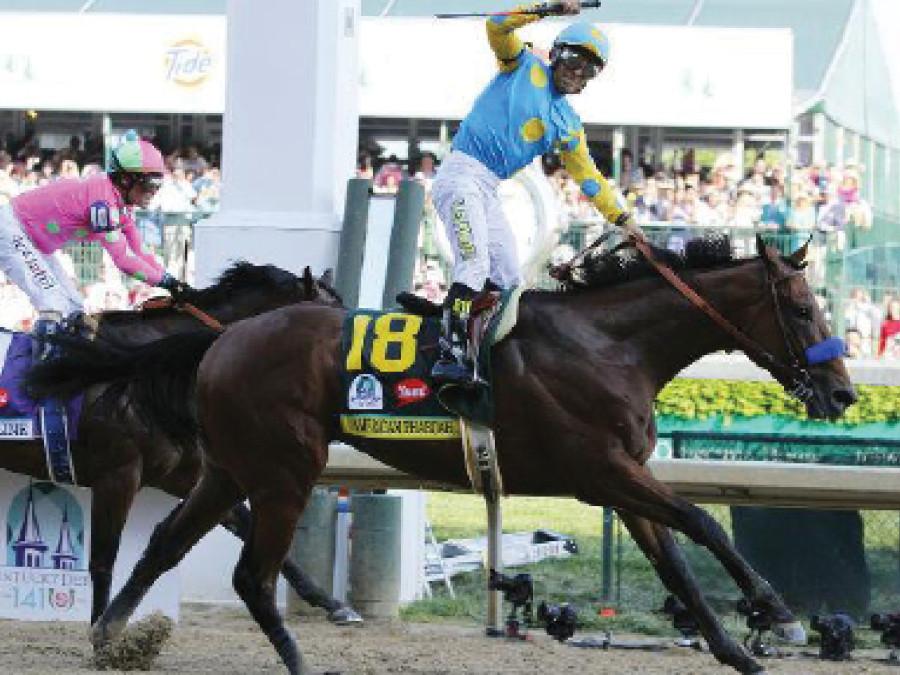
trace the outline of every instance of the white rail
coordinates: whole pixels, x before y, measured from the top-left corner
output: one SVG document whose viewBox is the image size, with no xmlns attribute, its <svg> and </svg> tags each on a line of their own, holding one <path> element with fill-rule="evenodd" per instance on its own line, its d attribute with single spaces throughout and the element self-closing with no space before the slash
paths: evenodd
<svg viewBox="0 0 900 675">
<path fill-rule="evenodd" d="M 740 461 L 684 460 L 651 460 L 649 464 L 655 476 L 667 484 L 677 493 L 696 502 L 829 508 L 900 509 L 900 468 L 858 467 Z M 344 444 L 332 444 L 329 461 L 320 483 L 361 488 L 458 489 L 438 482 L 425 481 L 388 466 Z"/>
<path fill-rule="evenodd" d="M 900 468 L 864 467 L 741 461 L 687 460 L 654 460 L 649 463 L 655 476 L 667 484 L 679 494 L 696 502 L 832 508 L 900 509 Z M 387 466 L 345 444 L 332 444 L 329 462 L 320 482 L 324 484 L 345 485 L 362 488 L 458 489 L 454 487 L 419 479 Z M 769 375 L 742 355 L 711 355 L 682 371 L 680 377 L 704 379 L 748 380 L 772 380 Z M 854 384 L 900 386 L 900 363 L 871 360 L 846 360 Z"/>
</svg>

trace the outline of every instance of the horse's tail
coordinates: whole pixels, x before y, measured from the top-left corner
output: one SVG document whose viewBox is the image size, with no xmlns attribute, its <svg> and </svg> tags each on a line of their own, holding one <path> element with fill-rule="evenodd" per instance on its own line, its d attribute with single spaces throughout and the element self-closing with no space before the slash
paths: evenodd
<svg viewBox="0 0 900 675">
<path fill-rule="evenodd" d="M 193 392 L 197 369 L 203 356 L 218 336 L 217 332 L 206 329 L 175 334 L 143 345 L 129 345 L 106 340 L 92 340 L 66 335 L 57 336 L 52 340 L 61 347 L 62 356 L 34 366 L 24 380 L 29 393 L 37 398 L 54 398 L 67 399 L 94 385 L 107 385 L 97 403 L 106 414 L 118 414 L 130 409 L 150 428 L 163 430 L 172 440 L 181 443 L 191 442 L 196 438 L 197 424 L 193 400 Z"/>
</svg>

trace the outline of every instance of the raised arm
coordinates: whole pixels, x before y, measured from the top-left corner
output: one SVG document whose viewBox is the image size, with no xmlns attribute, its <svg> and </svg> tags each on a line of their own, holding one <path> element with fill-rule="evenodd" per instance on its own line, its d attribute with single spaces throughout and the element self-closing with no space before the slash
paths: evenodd
<svg viewBox="0 0 900 675">
<path fill-rule="evenodd" d="M 495 16 L 488 19 L 486 24 L 488 41 L 498 60 L 498 66 L 501 71 L 506 72 L 514 70 L 518 64 L 518 60 L 524 49 L 524 44 L 514 31 L 520 27 L 538 21 L 541 17 L 537 14 L 511 14 L 506 16 Z M 580 0 L 567 0 L 553 3 L 560 6 L 554 14 L 571 15 L 579 13 L 580 9 Z M 542 2 L 518 7 L 517 11 L 547 7 Z"/>
<path fill-rule="evenodd" d="M 515 69 L 519 58 L 524 48 L 524 43 L 514 32 L 517 28 L 539 20 L 539 16 L 535 14 L 516 14 L 507 16 L 497 16 L 489 18 L 486 23 L 488 41 L 498 61 L 498 66 L 501 71 L 507 72 Z"/>
</svg>

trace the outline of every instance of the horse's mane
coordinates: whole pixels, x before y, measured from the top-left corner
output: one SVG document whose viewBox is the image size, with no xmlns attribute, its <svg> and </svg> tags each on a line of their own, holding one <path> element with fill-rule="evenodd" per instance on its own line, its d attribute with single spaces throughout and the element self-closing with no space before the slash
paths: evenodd
<svg viewBox="0 0 900 675">
<path fill-rule="evenodd" d="M 236 294 L 252 290 L 267 291 L 275 291 L 283 289 L 298 282 L 299 278 L 290 272 L 273 265 L 255 265 L 246 261 L 238 261 L 224 271 L 211 286 L 203 289 L 196 289 L 183 295 L 182 299 L 202 309 L 209 309 L 225 302 Z M 117 310 L 102 312 L 103 321 L 115 324 L 127 323 L 149 315 L 159 314 L 174 311 L 170 308 L 146 308 L 138 312 L 131 310 Z"/>
<path fill-rule="evenodd" d="M 622 244 L 608 251 L 588 253 L 573 272 L 572 278 L 563 284 L 563 292 L 569 292 L 592 288 L 607 288 L 644 278 L 658 276 L 657 272 L 633 246 Z M 729 235 L 722 233 L 711 233 L 702 237 L 689 240 L 685 245 L 682 253 L 651 246 L 658 259 L 676 270 L 707 269 L 745 262 L 733 256 Z"/>
</svg>

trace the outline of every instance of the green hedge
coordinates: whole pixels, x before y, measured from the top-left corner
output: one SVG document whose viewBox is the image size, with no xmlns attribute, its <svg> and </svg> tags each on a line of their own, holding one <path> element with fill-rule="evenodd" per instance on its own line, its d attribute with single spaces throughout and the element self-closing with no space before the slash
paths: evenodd
<svg viewBox="0 0 900 675">
<path fill-rule="evenodd" d="M 807 419 L 804 406 L 798 401 L 788 396 L 780 385 L 766 382 L 686 379 L 675 379 L 661 391 L 656 403 L 656 413 L 689 419 L 703 419 L 717 415 L 749 417 L 773 415 L 795 419 Z M 856 389 L 860 400 L 849 408 L 840 422 L 849 425 L 872 423 L 900 423 L 900 387 L 858 385 Z"/>
</svg>

